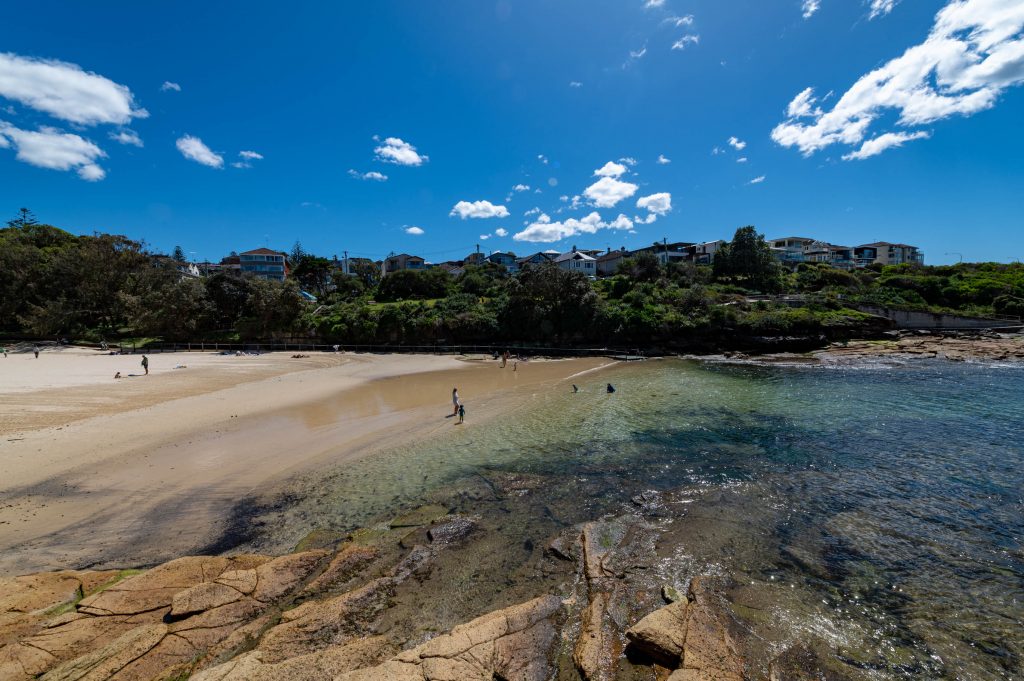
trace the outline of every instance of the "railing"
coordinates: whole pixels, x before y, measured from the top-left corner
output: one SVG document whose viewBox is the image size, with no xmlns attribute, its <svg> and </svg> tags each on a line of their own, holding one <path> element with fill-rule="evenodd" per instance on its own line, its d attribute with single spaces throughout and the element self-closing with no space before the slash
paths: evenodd
<svg viewBox="0 0 1024 681">
<path fill-rule="evenodd" d="M 268 352 L 346 352 L 380 354 L 445 354 L 466 355 L 470 354 L 499 355 L 507 351 L 514 356 L 586 357 L 591 356 L 624 356 L 637 357 L 652 353 L 635 347 L 629 348 L 604 347 L 598 348 L 557 347 L 514 344 L 495 345 L 491 344 L 429 344 L 409 345 L 387 344 L 332 344 L 305 342 L 256 341 L 243 343 L 205 342 L 154 342 L 140 348 L 129 344 L 120 348 L 122 352 L 133 354 L 146 353 L 150 354 L 169 352 L 263 353 Z"/>
</svg>

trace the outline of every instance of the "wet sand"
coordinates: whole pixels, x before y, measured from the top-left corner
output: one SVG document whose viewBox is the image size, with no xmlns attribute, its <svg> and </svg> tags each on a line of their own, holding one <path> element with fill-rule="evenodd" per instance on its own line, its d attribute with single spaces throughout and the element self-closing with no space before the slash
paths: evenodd
<svg viewBox="0 0 1024 681">
<path fill-rule="evenodd" d="M 0 371 L 0 575 L 70 567 L 125 567 L 151 564 L 217 545 L 239 505 L 272 498 L 290 477 L 332 467 L 374 451 L 439 434 L 451 428 L 478 428 L 525 401 L 565 383 L 567 378 L 609 364 L 603 359 L 520 362 L 517 372 L 489 359 L 445 356 L 315 354 L 303 360 L 280 354 L 238 358 L 184 353 L 151 356 L 151 376 L 113 381 L 115 359 L 137 370 L 139 356 L 111 357 L 74 352 L 9 357 L 23 366 Z M 457 385 L 467 410 L 467 424 L 459 426 L 451 417 L 450 389 Z"/>
</svg>

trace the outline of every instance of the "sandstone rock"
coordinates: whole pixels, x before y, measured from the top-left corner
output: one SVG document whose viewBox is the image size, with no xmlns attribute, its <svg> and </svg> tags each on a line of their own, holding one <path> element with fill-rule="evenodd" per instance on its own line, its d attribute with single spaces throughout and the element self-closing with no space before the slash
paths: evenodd
<svg viewBox="0 0 1024 681">
<path fill-rule="evenodd" d="M 176 593 L 205 581 L 211 581 L 224 571 L 231 563 L 230 559 L 218 557 L 186 557 L 171 561 L 139 575 L 127 579 L 98 594 L 83 599 L 78 606 L 79 611 L 95 615 L 126 615 L 155 610 L 170 605 Z"/>
<path fill-rule="evenodd" d="M 477 521 L 469 517 L 454 515 L 441 519 L 438 524 L 430 528 L 427 533 L 429 538 L 432 543 L 445 545 L 457 542 L 466 538 L 477 527 Z"/>
<path fill-rule="evenodd" d="M 273 663 L 333 646 L 348 643 L 354 639 L 367 633 L 366 627 L 379 612 L 385 608 L 393 592 L 394 582 L 391 578 L 379 578 L 358 589 L 324 601 L 309 601 L 294 609 L 282 613 L 282 623 L 266 632 L 258 646 L 264 662 Z"/>
<path fill-rule="evenodd" d="M 330 553 L 323 550 L 314 550 L 301 553 L 282 556 L 264 564 L 256 568 L 257 579 L 258 585 L 251 595 L 257 600 L 266 603 L 276 600 L 299 586 L 319 565 Z"/>
<path fill-rule="evenodd" d="M 556 638 L 556 629 L 551 621 L 561 608 L 561 602 L 554 596 L 545 596 L 532 601 L 494 612 L 455 628 L 450 632 L 400 654 L 379 666 L 341 674 L 335 681 L 492 681 L 497 678 L 512 681 L 544 681 L 550 674 L 549 657 Z"/>
<path fill-rule="evenodd" d="M 172 600 L 170 616 L 177 619 L 193 614 L 213 609 L 242 599 L 244 595 L 241 591 L 226 585 L 214 582 L 205 582 L 174 594 Z"/>
<path fill-rule="evenodd" d="M 42 676 L 44 681 L 89 681 L 110 678 L 127 665 L 154 648 L 162 641 L 167 632 L 166 626 L 162 624 L 150 624 L 134 628 L 101 648 L 65 663 Z"/>
<path fill-rule="evenodd" d="M 634 646 L 651 656 L 672 666 L 676 666 L 682 658 L 685 649 L 687 633 L 687 620 L 689 603 L 684 599 L 663 607 L 646 616 L 626 631 L 626 637 Z"/>
<path fill-rule="evenodd" d="M 573 654 L 573 662 L 585 681 L 602 681 L 612 678 L 611 671 L 607 668 L 609 664 L 608 646 L 603 621 L 608 596 L 599 593 L 594 595 L 588 607 L 583 614 L 580 633 Z"/>
<path fill-rule="evenodd" d="M 418 527 L 428 525 L 448 514 L 448 509 L 442 506 L 436 505 L 424 505 L 408 513 L 398 516 L 389 523 L 389 527 L 393 529 L 398 528 Z"/>
<path fill-rule="evenodd" d="M 294 657 L 278 663 L 267 663 L 263 661 L 263 653 L 259 651 L 244 654 L 235 659 L 192 676 L 189 681 L 320 681 L 324 679 L 332 679 L 339 674 L 378 664 L 393 650 L 383 637 L 368 637 L 345 645 L 328 648 L 322 651 Z"/>
<path fill-rule="evenodd" d="M 215 583 L 230 587 L 245 595 L 250 595 L 256 589 L 258 582 L 258 578 L 256 569 L 248 569 L 244 570 L 232 570 L 224 572 L 216 579 Z"/>
<path fill-rule="evenodd" d="M 335 555 L 326 569 L 311 582 L 307 586 L 303 592 L 307 594 L 319 594 L 342 585 L 354 577 L 374 560 L 380 554 L 377 548 L 347 544 Z"/>
<path fill-rule="evenodd" d="M 625 529 L 620 523 L 610 522 L 590 522 L 583 525 L 582 536 L 585 573 L 589 581 L 601 579 L 612 576 L 612 572 L 606 569 L 604 565 L 605 558 L 621 541 L 625 533 Z"/>
</svg>

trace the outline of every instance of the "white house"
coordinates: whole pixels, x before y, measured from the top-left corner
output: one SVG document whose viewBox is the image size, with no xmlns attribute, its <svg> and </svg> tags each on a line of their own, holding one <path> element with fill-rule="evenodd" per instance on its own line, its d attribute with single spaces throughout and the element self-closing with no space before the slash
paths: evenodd
<svg viewBox="0 0 1024 681">
<path fill-rule="evenodd" d="M 572 251 L 559 255 L 554 259 L 554 263 L 560 268 L 572 271 L 577 271 L 582 273 L 589 277 L 596 277 L 596 259 L 592 256 L 579 251 L 574 246 Z"/>
</svg>

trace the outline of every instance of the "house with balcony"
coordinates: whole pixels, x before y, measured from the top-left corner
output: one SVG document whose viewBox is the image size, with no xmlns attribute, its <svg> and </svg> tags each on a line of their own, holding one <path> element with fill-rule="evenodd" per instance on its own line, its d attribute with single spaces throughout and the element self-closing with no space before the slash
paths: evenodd
<svg viewBox="0 0 1024 681">
<path fill-rule="evenodd" d="M 774 256 L 784 265 L 795 266 L 806 261 L 805 253 L 817 243 L 821 243 L 814 239 L 805 237 L 783 237 L 783 238 L 768 240 L 767 244 L 772 251 Z"/>
<path fill-rule="evenodd" d="M 403 253 L 398 255 L 392 254 L 383 260 L 381 274 L 385 275 L 402 270 L 412 270 L 421 271 L 426 269 L 426 263 L 424 259 L 418 256 Z"/>
<path fill-rule="evenodd" d="M 862 267 L 874 263 L 885 265 L 916 264 L 924 265 L 924 254 L 915 246 L 904 244 L 884 242 L 876 242 L 854 247 L 854 259 L 858 266 Z"/>
<path fill-rule="evenodd" d="M 248 274 L 260 278 L 280 281 L 284 281 L 289 273 L 287 254 L 266 248 L 259 248 L 238 254 L 239 262 L 239 270 L 243 275 Z"/>
<path fill-rule="evenodd" d="M 510 273 L 515 273 L 520 269 L 515 254 L 510 252 L 495 251 L 486 257 L 486 261 L 504 267 Z"/>
<path fill-rule="evenodd" d="M 693 248 L 695 244 L 691 242 L 680 242 L 664 243 L 655 243 L 650 246 L 630 251 L 627 257 L 634 257 L 642 253 L 649 253 L 657 257 L 661 264 L 666 265 L 669 263 L 677 263 L 691 260 Z"/>
<path fill-rule="evenodd" d="M 692 258 L 695 263 L 700 264 L 711 264 L 718 250 L 728 243 L 722 239 L 713 241 L 695 244 L 692 248 Z"/>
<path fill-rule="evenodd" d="M 517 259 L 517 264 L 520 270 L 533 266 L 537 266 L 549 263 L 560 254 L 556 251 L 552 251 L 548 251 L 538 252 L 534 254 Z"/>
</svg>

